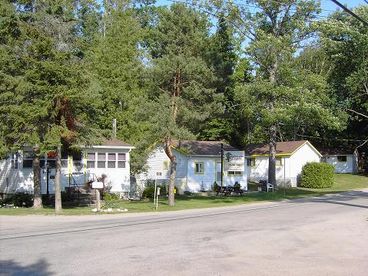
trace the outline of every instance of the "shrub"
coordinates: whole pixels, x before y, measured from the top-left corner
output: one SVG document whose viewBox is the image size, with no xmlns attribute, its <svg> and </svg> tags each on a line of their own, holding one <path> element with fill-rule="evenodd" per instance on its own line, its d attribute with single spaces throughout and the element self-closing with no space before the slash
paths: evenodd
<svg viewBox="0 0 368 276">
<path fill-rule="evenodd" d="M 160 190 L 160 195 L 162 196 L 167 195 L 168 191 L 167 187 L 164 183 L 164 185 L 159 185 L 158 187 L 162 188 Z"/>
<path fill-rule="evenodd" d="M 334 167 L 331 165 L 326 163 L 322 163 L 312 162 L 313 163 L 308 163 L 303 167 L 301 175 L 301 187 L 312 188 L 325 188 L 332 187 L 332 186 L 334 182 Z"/>
<path fill-rule="evenodd" d="M 115 201 L 120 199 L 120 195 L 116 193 L 104 193 L 103 195 L 103 199 L 106 201 Z"/>
<path fill-rule="evenodd" d="M 192 192 L 188 191 L 184 191 L 184 195 L 188 196 L 192 196 L 194 194 Z"/>
<path fill-rule="evenodd" d="M 33 196 L 32 194 L 22 193 L 14 193 L 16 194 L 7 195 L 7 197 L 3 200 L 2 200 L 1 204 L 13 204 L 14 206 L 21 207 L 32 207 L 33 205 Z"/>
<path fill-rule="evenodd" d="M 142 194 L 143 199 L 144 198 L 153 198 L 154 196 L 154 191 L 155 187 L 153 186 L 148 186 L 146 187 L 145 188 Z"/>
<path fill-rule="evenodd" d="M 217 192 L 217 191 L 219 187 L 219 186 L 216 181 L 215 181 L 213 185 L 213 191 L 216 192 Z"/>
</svg>

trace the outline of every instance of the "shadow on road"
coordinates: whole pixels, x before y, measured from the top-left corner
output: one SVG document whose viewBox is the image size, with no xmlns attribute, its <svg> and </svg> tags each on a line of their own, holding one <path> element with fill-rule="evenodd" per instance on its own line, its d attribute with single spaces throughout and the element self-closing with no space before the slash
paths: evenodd
<svg viewBox="0 0 368 276">
<path fill-rule="evenodd" d="M 310 201 L 320 203 L 325 203 L 341 205 L 368 209 L 368 194 L 367 192 L 357 191 L 351 191 L 353 192 L 348 192 L 334 195 L 330 195 L 319 198 L 315 198 Z M 358 200 L 356 199 L 367 199 L 367 204 L 363 204 L 349 203 L 348 201 L 354 200 Z"/>
<path fill-rule="evenodd" d="M 33 264 L 27 266 L 27 265 L 24 266 L 17 262 L 10 260 L 0 261 L 0 274 L 6 276 L 26 276 L 30 275 L 45 276 L 54 274 L 49 271 L 48 272 L 49 264 L 43 259 L 42 259 L 37 262 Z"/>
</svg>

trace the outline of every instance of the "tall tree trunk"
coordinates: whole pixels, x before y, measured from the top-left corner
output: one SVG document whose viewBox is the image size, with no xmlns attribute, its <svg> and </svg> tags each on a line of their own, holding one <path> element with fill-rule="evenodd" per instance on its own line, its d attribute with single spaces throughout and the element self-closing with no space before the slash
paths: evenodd
<svg viewBox="0 0 368 276">
<path fill-rule="evenodd" d="M 56 213 L 60 213 L 62 210 L 61 191 L 61 147 L 60 144 L 57 148 L 56 161 L 56 166 L 55 181 L 54 186 L 55 184 L 55 211 Z"/>
<path fill-rule="evenodd" d="M 171 137 L 165 137 L 165 152 L 170 160 L 170 167 L 169 188 L 168 186 L 169 194 L 169 206 L 175 206 L 175 195 L 174 191 L 175 187 L 176 171 L 177 162 L 176 161 L 176 157 L 173 153 L 172 148 L 173 146 Z M 177 98 L 180 97 L 181 91 L 181 73 L 180 69 L 177 69 L 173 82 L 173 89 L 171 95 L 171 119 L 176 123 L 177 116 L 178 112 Z"/>
<path fill-rule="evenodd" d="M 33 208 L 34 208 L 38 209 L 43 207 L 42 203 L 41 186 L 41 177 L 40 158 L 40 149 L 38 145 L 34 145 L 33 150 L 34 156 L 32 166 L 33 166 L 33 170 L 34 178 L 33 176 L 34 188 L 34 195 Z"/>
<path fill-rule="evenodd" d="M 269 129 L 269 159 L 268 178 L 268 182 L 272 184 L 276 187 L 276 151 L 277 131 L 277 127 L 276 122 L 273 122 Z M 270 70 L 269 80 L 271 84 L 276 85 L 277 83 L 276 78 L 277 78 L 276 74 L 278 66 L 278 63 L 276 59 L 273 65 Z M 275 108 L 274 104 L 274 100 L 273 96 L 270 100 L 269 105 L 270 111 L 273 112 Z"/>
<path fill-rule="evenodd" d="M 172 148 L 172 142 L 171 138 L 166 138 L 165 141 L 165 152 L 168 157 L 169 157 L 170 161 L 170 173 L 168 190 L 169 192 L 169 203 L 168 201 L 169 206 L 174 206 L 175 204 L 175 195 L 174 190 L 175 186 L 176 170 L 177 163 L 176 161 L 176 157 L 173 153 Z"/>
<path fill-rule="evenodd" d="M 269 134 L 270 141 L 269 142 L 269 161 L 268 178 L 268 182 L 274 185 L 275 188 L 276 184 L 276 139 L 277 135 L 276 126 L 274 125 L 270 127 Z"/>
</svg>

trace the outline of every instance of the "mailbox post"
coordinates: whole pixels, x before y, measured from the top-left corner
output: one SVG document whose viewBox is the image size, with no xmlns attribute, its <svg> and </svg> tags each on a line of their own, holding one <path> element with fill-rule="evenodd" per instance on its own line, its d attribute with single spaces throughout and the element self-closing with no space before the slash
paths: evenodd
<svg viewBox="0 0 368 276">
<path fill-rule="evenodd" d="M 160 189 L 162 188 L 158 187 L 157 186 L 156 199 L 156 203 L 155 208 L 157 211 L 158 207 L 158 201 L 160 194 Z"/>
<path fill-rule="evenodd" d="M 96 182 L 92 182 L 92 188 L 95 189 L 96 201 L 96 207 L 98 213 L 101 209 L 101 206 L 100 193 L 101 192 L 98 190 L 103 188 L 103 182 L 95 181 Z"/>
</svg>

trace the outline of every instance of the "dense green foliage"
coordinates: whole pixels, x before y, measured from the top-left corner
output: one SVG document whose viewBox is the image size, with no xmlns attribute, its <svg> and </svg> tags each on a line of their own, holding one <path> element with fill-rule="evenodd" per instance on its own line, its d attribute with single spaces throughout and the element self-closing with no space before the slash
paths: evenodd
<svg viewBox="0 0 368 276">
<path fill-rule="evenodd" d="M 326 163 L 322 163 L 312 162 L 306 164 L 302 169 L 300 186 L 307 188 L 328 188 L 333 186 L 334 180 L 334 169 L 333 165 Z"/>
<path fill-rule="evenodd" d="M 4 199 L 0 199 L 0 206 L 19 207 L 31 207 L 33 204 L 33 196 L 32 194 L 22 193 L 14 193 L 16 194 L 11 194 L 6 196 Z"/>
<path fill-rule="evenodd" d="M 355 18 L 345 13 L 338 13 L 334 14 L 326 21 L 320 23 L 321 48 L 325 56 L 326 62 L 330 64 L 330 69 L 327 73 L 328 82 L 339 107 L 349 113 L 347 128 L 336 135 L 351 139 L 367 139 L 368 127 L 368 28 Z M 355 9 L 354 12 L 367 21 L 368 19 L 368 5 L 365 5 Z M 337 133 L 326 133 L 327 140 Z M 339 143 L 334 142 L 334 146 Z"/>
<path fill-rule="evenodd" d="M 101 137 L 112 137 L 112 120 L 117 118 L 117 137 L 137 147 L 132 153 L 132 173 L 142 171 L 149 152 L 156 143 L 164 143 L 169 156 L 173 139 L 196 139 L 223 140 L 241 148 L 249 143 L 267 142 L 274 145 L 278 141 L 306 138 L 320 146 L 335 146 L 343 141 L 354 149 L 364 142 L 368 135 L 368 37 L 367 28 L 348 14 L 337 12 L 325 19 L 319 19 L 319 7 L 316 1 L 287 0 L 277 1 L 249 0 L 245 6 L 231 1 L 194 1 L 190 4 L 174 3 L 166 7 L 155 6 L 152 1 L 118 0 L 101 1 L 93 0 L 11 0 L 0 0 L 0 156 L 25 145 L 40 145 L 42 153 L 55 149 L 61 144 L 70 148 L 99 141 Z M 353 10 L 368 21 L 368 5 L 363 5 Z M 171 172 L 175 171 L 176 161 L 171 159 Z"/>
<path fill-rule="evenodd" d="M 144 198 L 148 198 L 152 199 L 154 198 L 155 188 L 154 183 L 152 183 L 148 185 L 145 185 L 145 187 L 142 193 L 142 197 Z M 167 194 L 167 185 L 163 184 L 161 185 L 157 185 L 157 189 L 160 188 L 160 195 L 161 197 L 165 197 Z"/>
</svg>

